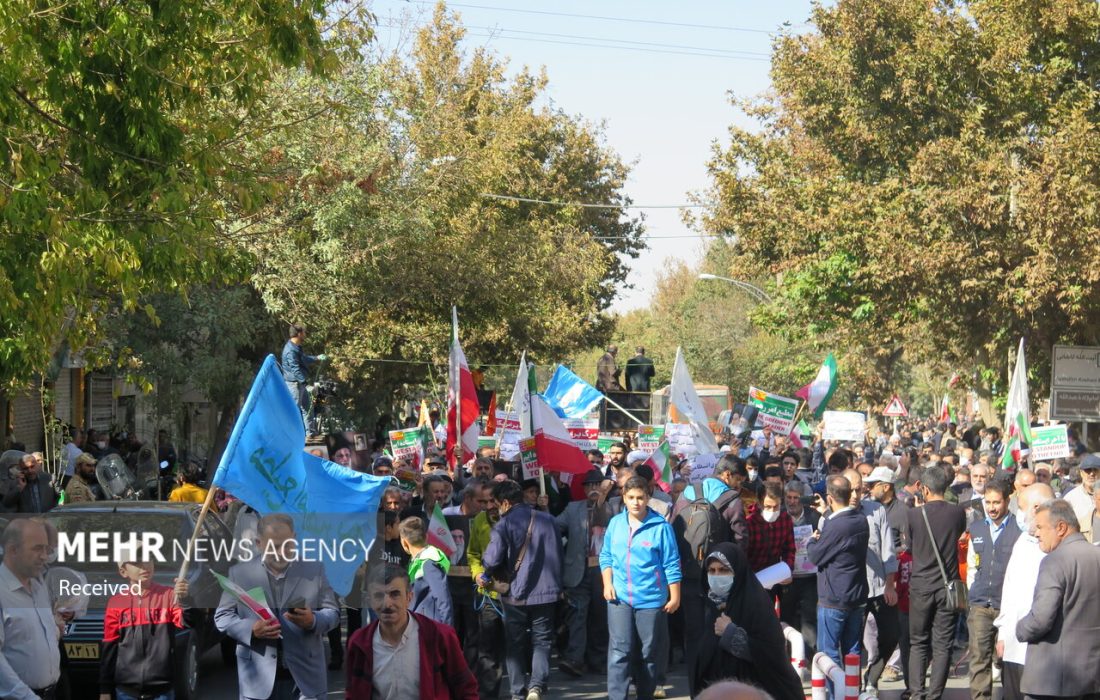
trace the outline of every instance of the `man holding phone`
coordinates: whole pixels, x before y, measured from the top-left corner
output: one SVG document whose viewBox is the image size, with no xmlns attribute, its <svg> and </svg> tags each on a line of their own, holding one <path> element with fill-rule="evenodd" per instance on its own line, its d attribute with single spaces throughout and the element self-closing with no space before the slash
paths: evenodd
<svg viewBox="0 0 1100 700">
<path fill-rule="evenodd" d="M 298 560 L 293 520 L 285 514 L 271 514 L 261 518 L 257 527 L 257 555 L 250 561 L 237 564 L 230 569 L 229 579 L 245 590 L 260 588 L 277 616 L 275 620 L 263 620 L 228 591 L 223 595 L 215 615 L 215 623 L 218 629 L 237 642 L 237 662 L 241 697 L 257 700 L 289 700 L 323 698 L 327 693 L 327 675 L 323 645 L 328 632 L 339 625 L 339 611 L 335 594 L 328 583 L 321 563 Z"/>
</svg>

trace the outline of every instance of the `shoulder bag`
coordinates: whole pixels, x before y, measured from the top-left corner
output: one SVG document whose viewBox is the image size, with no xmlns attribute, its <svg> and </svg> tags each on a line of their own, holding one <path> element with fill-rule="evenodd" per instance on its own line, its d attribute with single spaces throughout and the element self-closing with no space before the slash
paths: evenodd
<svg viewBox="0 0 1100 700">
<path fill-rule="evenodd" d="M 535 510 L 532 508 L 532 513 L 523 544 L 521 546 L 514 566 L 508 581 L 494 579 L 492 583 L 492 589 L 500 595 L 507 595 L 510 590 L 511 580 L 513 580 L 518 573 L 524 559 L 527 548 L 532 538 L 534 522 L 535 522 Z"/>
<path fill-rule="evenodd" d="M 920 509 L 929 535 L 932 547 L 945 587 L 948 605 L 959 612 L 966 612 L 968 608 L 968 590 L 965 582 L 959 579 L 957 575 L 949 579 L 935 540 L 926 511 L 926 507 L 922 506 Z"/>
</svg>

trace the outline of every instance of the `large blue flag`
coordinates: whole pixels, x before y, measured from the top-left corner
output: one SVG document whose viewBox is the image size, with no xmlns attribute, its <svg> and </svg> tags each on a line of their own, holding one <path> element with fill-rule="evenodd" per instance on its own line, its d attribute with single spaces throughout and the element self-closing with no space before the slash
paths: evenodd
<svg viewBox="0 0 1100 700">
<path fill-rule="evenodd" d="M 544 399 L 554 410 L 557 415 L 564 418 L 581 418 L 589 414 L 596 405 L 604 398 L 603 394 L 563 365 L 558 365 L 543 394 Z"/>
<path fill-rule="evenodd" d="M 344 596 L 350 591 L 355 573 L 376 535 L 376 516 L 382 492 L 391 480 L 356 472 L 306 453 L 304 449 L 304 430 L 300 412 L 283 379 L 274 357 L 268 356 L 258 373 L 240 414 L 212 482 L 246 503 L 262 515 L 285 512 L 295 518 L 298 540 L 310 540 L 318 546 L 301 550 L 316 552 L 335 591 Z"/>
</svg>

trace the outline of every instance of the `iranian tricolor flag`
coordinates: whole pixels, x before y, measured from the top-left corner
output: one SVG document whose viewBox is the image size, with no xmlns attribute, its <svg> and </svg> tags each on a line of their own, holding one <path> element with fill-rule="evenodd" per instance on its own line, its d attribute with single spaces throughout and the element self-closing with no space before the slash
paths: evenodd
<svg viewBox="0 0 1100 700">
<path fill-rule="evenodd" d="M 825 409 L 837 386 L 837 366 L 834 356 L 831 352 L 821 366 L 814 380 L 797 391 L 795 395 L 807 402 L 807 407 L 818 419 L 822 418 Z"/>
<path fill-rule="evenodd" d="M 593 468 L 581 449 L 577 447 L 561 419 L 540 395 L 531 395 L 532 426 L 538 462 L 544 470 L 577 474 L 585 474 Z"/>
<path fill-rule="evenodd" d="M 1018 466 L 1022 462 L 1021 455 L 1022 442 L 1030 445 L 1032 439 L 1029 421 L 1029 410 L 1026 363 L 1023 338 L 1021 338 L 1018 349 L 1018 353 L 1009 390 L 1004 424 L 1006 432 L 1004 452 L 1002 456 L 1002 464 L 1005 468 Z"/>
<path fill-rule="evenodd" d="M 463 350 L 458 337 L 457 309 L 452 307 L 453 332 L 449 366 L 448 402 L 446 449 L 448 464 L 455 467 L 455 452 L 456 438 L 460 433 L 464 460 L 471 458 L 477 453 L 479 432 L 477 421 L 480 411 L 475 385 Z M 461 423 L 460 429 L 456 428 L 457 421 Z"/>
<path fill-rule="evenodd" d="M 258 587 L 247 591 L 227 577 L 211 571 L 222 589 L 248 608 L 259 617 L 265 621 L 271 622 L 277 620 L 268 605 L 263 589 Z"/>
<path fill-rule="evenodd" d="M 672 468 L 672 461 L 669 444 L 666 440 L 662 440 L 656 451 L 650 454 L 645 463 L 651 468 L 657 479 L 657 484 L 664 492 L 669 492 L 671 488 L 671 483 L 673 479 Z"/>
<path fill-rule="evenodd" d="M 457 551 L 457 547 L 445 518 L 438 503 L 436 503 L 429 519 L 426 538 L 428 544 L 438 548 L 448 559 Z"/>
<path fill-rule="evenodd" d="M 949 396 L 945 393 L 941 403 L 941 407 L 939 419 L 939 422 L 946 423 L 951 420 L 950 409 Z"/>
</svg>

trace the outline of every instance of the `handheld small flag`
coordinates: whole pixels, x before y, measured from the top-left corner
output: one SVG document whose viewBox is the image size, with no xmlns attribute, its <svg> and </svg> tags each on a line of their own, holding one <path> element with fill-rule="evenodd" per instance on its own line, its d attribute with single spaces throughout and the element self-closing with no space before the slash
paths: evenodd
<svg viewBox="0 0 1100 700">
<path fill-rule="evenodd" d="M 794 395 L 807 401 L 807 407 L 817 419 L 821 419 L 825 410 L 837 387 L 837 365 L 834 355 L 830 353 L 821 366 L 814 380 L 797 391 Z"/>
<path fill-rule="evenodd" d="M 427 543 L 441 550 L 447 558 L 451 557 L 458 549 L 442 511 L 438 503 L 436 503 L 429 519 L 427 537 Z"/>
<path fill-rule="evenodd" d="M 657 484 L 664 492 L 669 492 L 671 488 L 671 483 L 674 477 L 672 471 L 673 460 L 671 457 L 670 447 L 667 440 L 662 440 L 657 450 L 650 454 L 645 463 L 651 468 L 657 479 Z"/>
<path fill-rule="evenodd" d="M 269 608 L 262 588 L 258 587 L 247 591 L 227 577 L 211 570 L 211 572 L 223 590 L 231 595 L 262 619 L 269 622 L 276 621 L 275 615 Z"/>
<path fill-rule="evenodd" d="M 1006 437 L 1002 465 L 1007 468 L 1021 463 L 1022 442 L 1030 445 L 1032 438 L 1029 419 L 1029 407 L 1026 362 L 1023 339 L 1021 338 L 1018 349 L 1017 358 L 1012 376 L 1006 408 L 1005 421 Z"/>
</svg>

